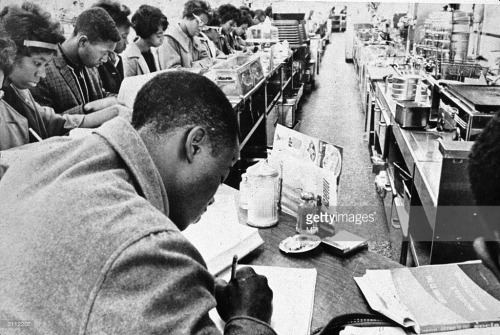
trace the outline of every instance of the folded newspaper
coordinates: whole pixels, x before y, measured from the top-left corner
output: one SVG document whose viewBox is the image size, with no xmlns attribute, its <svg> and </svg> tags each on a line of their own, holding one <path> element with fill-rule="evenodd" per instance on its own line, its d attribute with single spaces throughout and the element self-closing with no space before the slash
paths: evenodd
<svg viewBox="0 0 500 335">
<path fill-rule="evenodd" d="M 364 276 L 354 278 L 372 309 L 388 317 L 409 331 L 419 334 L 428 334 L 440 332 L 444 335 L 453 334 L 500 334 L 500 284 L 493 274 L 479 261 L 441 265 L 434 265 L 411 268 L 400 268 L 388 270 L 367 270 Z M 466 329 L 474 329 L 474 332 Z"/>
</svg>

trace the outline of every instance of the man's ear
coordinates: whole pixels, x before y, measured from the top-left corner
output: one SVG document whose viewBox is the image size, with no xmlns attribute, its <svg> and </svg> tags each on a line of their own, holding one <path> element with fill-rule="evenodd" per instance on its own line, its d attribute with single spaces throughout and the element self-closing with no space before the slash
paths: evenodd
<svg viewBox="0 0 500 335">
<path fill-rule="evenodd" d="M 195 156 L 208 147 L 208 135 L 205 129 L 200 126 L 196 126 L 189 131 L 187 135 L 185 143 L 186 157 L 189 163 L 190 163 L 194 160 Z"/>
<path fill-rule="evenodd" d="M 78 35 L 77 39 L 78 43 L 79 48 L 80 47 L 84 47 L 87 43 L 90 43 L 87 36 L 85 35 Z"/>
</svg>

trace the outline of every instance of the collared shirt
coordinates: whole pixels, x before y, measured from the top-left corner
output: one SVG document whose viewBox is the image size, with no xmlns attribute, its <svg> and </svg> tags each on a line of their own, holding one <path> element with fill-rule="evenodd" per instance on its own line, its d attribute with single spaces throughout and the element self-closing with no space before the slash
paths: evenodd
<svg viewBox="0 0 500 335">
<path fill-rule="evenodd" d="M 62 54 L 68 66 L 71 70 L 72 75 L 73 75 L 78 87 L 81 96 L 84 101 L 84 103 L 88 103 L 90 100 L 89 96 L 88 83 L 90 79 L 84 66 L 73 62 L 65 53 L 61 46 L 59 45 Z"/>
</svg>

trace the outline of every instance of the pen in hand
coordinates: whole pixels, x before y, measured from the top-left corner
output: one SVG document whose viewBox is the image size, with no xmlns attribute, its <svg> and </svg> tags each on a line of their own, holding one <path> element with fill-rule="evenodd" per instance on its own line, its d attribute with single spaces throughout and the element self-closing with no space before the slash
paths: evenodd
<svg viewBox="0 0 500 335">
<path fill-rule="evenodd" d="M 235 280 L 236 273 L 236 269 L 238 260 L 238 256 L 236 255 L 234 255 L 233 258 L 231 270 L 231 279 L 230 279 L 232 282 L 234 278 Z"/>
</svg>

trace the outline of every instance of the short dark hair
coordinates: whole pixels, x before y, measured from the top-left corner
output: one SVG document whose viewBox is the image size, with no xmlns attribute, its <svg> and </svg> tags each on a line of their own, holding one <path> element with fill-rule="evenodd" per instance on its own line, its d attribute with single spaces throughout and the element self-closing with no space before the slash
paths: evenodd
<svg viewBox="0 0 500 335">
<path fill-rule="evenodd" d="M 193 14 L 197 15 L 198 16 L 204 14 L 206 14 L 210 21 L 210 6 L 207 2 L 200 0 L 189 0 L 184 4 L 183 17 L 186 18 L 194 18 Z"/>
<path fill-rule="evenodd" d="M 132 17 L 132 26 L 139 37 L 146 39 L 155 34 L 160 26 L 165 30 L 167 29 L 169 23 L 167 17 L 163 14 L 159 8 L 153 6 L 147 5 L 141 5 Z"/>
<path fill-rule="evenodd" d="M 48 52 L 55 53 L 57 50 L 47 48 L 30 46 L 25 46 L 24 41 L 29 40 L 49 43 L 54 45 L 65 41 L 64 37 L 61 33 L 59 22 L 52 20 L 50 14 L 42 9 L 39 5 L 25 1 L 21 6 L 15 5 L 5 7 L 0 14 L 0 21 L 1 25 L 0 34 L 2 37 L 9 38 L 14 42 L 17 48 L 17 59 L 24 56 L 28 57 L 35 53 Z"/>
<path fill-rule="evenodd" d="M 121 37 L 112 18 L 104 9 L 97 7 L 93 7 L 84 11 L 77 17 L 73 33 L 74 37 L 80 33 L 87 36 L 90 43 L 113 42 L 117 42 L 121 40 Z"/>
<path fill-rule="evenodd" d="M 251 16 L 249 12 L 242 10 L 241 12 L 241 16 L 239 22 L 237 22 L 238 27 L 239 26 L 242 26 L 243 24 L 247 24 L 248 26 L 249 27 L 253 25 L 253 21 Z"/>
<path fill-rule="evenodd" d="M 490 121 L 482 132 L 477 138 L 472 148 L 469 158 L 469 177 L 472 191 L 474 195 L 477 205 L 482 206 L 500 206 L 500 111 Z"/>
<path fill-rule="evenodd" d="M 16 45 L 12 40 L 8 38 L 4 38 L 0 37 L 0 68 L 3 72 L 5 77 L 9 76 L 12 72 L 14 64 L 16 53 Z"/>
<path fill-rule="evenodd" d="M 152 127 L 157 134 L 165 134 L 180 127 L 191 126 L 203 126 L 209 135 L 212 152 L 212 156 L 217 156 L 225 151 L 229 147 L 235 144 L 238 129 L 236 116 L 231 105 L 226 96 L 217 85 L 204 76 L 184 71 L 173 71 L 157 75 L 143 86 L 138 93 L 133 106 L 132 124 L 137 130 L 147 125 Z"/>
<path fill-rule="evenodd" d="M 125 28 L 131 27 L 131 23 L 128 17 L 131 13 L 131 10 L 127 6 L 123 5 L 116 1 L 110 0 L 100 0 L 91 7 L 98 7 L 104 9 L 111 17 L 115 23 L 116 27 L 127 27 Z"/>
<path fill-rule="evenodd" d="M 241 14 L 240 10 L 234 6 L 230 4 L 223 4 L 225 5 L 221 5 L 218 9 L 218 14 L 221 24 L 223 24 L 233 19 L 235 23 L 239 22 Z"/>
<path fill-rule="evenodd" d="M 272 17 L 272 6 L 268 6 L 265 10 L 265 15 L 269 17 Z"/>
<path fill-rule="evenodd" d="M 207 24 L 209 26 L 216 27 L 220 26 L 220 20 L 217 11 L 212 11 L 211 14 L 210 18 Z"/>
<path fill-rule="evenodd" d="M 254 18 L 256 18 L 260 20 L 260 18 L 265 18 L 265 13 L 264 11 L 260 9 L 256 9 L 254 12 Z"/>
</svg>

